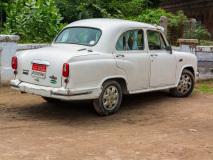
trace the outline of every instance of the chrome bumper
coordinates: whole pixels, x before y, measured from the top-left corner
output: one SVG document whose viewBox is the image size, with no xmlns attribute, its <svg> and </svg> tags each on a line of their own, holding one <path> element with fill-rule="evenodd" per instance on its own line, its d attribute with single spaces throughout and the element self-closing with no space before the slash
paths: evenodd
<svg viewBox="0 0 213 160">
<path fill-rule="evenodd" d="M 17 80 L 11 80 L 11 88 L 16 90 L 20 90 L 23 93 L 29 93 L 46 97 L 54 98 L 58 99 L 67 100 L 82 100 L 93 99 L 97 99 L 99 96 L 101 92 L 101 88 L 97 88 L 86 90 L 71 90 L 67 88 L 62 87 L 58 88 L 49 87 L 41 86 L 24 82 L 22 82 L 16 79 Z"/>
<path fill-rule="evenodd" d="M 199 77 L 199 72 L 196 72 L 195 79 L 195 81 L 196 83 Z"/>
</svg>

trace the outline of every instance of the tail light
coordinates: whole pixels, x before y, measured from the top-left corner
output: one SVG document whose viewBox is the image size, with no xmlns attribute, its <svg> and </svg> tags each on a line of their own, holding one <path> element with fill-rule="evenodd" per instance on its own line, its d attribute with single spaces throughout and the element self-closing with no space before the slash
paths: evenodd
<svg viewBox="0 0 213 160">
<path fill-rule="evenodd" d="M 13 57 L 12 58 L 11 65 L 13 69 L 17 69 L 17 57 L 15 56 Z"/>
<path fill-rule="evenodd" d="M 68 63 L 64 63 L 63 65 L 62 74 L 64 77 L 68 77 L 69 75 L 69 64 Z"/>
</svg>

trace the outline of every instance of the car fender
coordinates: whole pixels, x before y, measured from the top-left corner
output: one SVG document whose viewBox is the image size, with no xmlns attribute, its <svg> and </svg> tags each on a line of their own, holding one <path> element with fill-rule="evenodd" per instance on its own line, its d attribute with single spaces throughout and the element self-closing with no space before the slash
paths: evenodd
<svg viewBox="0 0 213 160">
<path fill-rule="evenodd" d="M 181 75 L 184 69 L 189 67 L 193 68 L 195 74 L 195 68 L 191 65 L 186 65 L 182 66 L 182 67 L 177 74 L 177 77 L 175 85 L 176 87 L 178 85 Z"/>
</svg>

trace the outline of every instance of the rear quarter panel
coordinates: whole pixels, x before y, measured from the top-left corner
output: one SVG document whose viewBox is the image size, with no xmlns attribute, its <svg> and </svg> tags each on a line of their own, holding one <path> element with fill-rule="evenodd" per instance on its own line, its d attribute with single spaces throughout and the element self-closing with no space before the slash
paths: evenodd
<svg viewBox="0 0 213 160">
<path fill-rule="evenodd" d="M 108 53 L 90 53 L 92 54 L 77 56 L 73 57 L 68 63 L 69 63 L 70 71 L 69 82 L 66 87 L 72 90 L 80 90 L 91 89 L 100 88 L 105 80 L 115 78 L 122 78 L 126 80 L 126 76 L 125 72 L 117 67 L 116 62 L 112 54 Z"/>
</svg>

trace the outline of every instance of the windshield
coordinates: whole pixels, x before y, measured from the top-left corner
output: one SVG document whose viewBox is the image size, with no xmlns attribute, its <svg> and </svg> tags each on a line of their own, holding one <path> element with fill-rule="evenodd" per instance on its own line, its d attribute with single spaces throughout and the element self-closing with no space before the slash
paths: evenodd
<svg viewBox="0 0 213 160">
<path fill-rule="evenodd" d="M 58 37 L 56 38 L 55 43 L 64 43 L 77 44 L 91 46 L 95 45 L 98 41 L 101 35 L 101 31 L 97 29 L 91 28 L 84 28 L 77 27 L 73 28 L 68 28 L 62 31 Z"/>
</svg>

